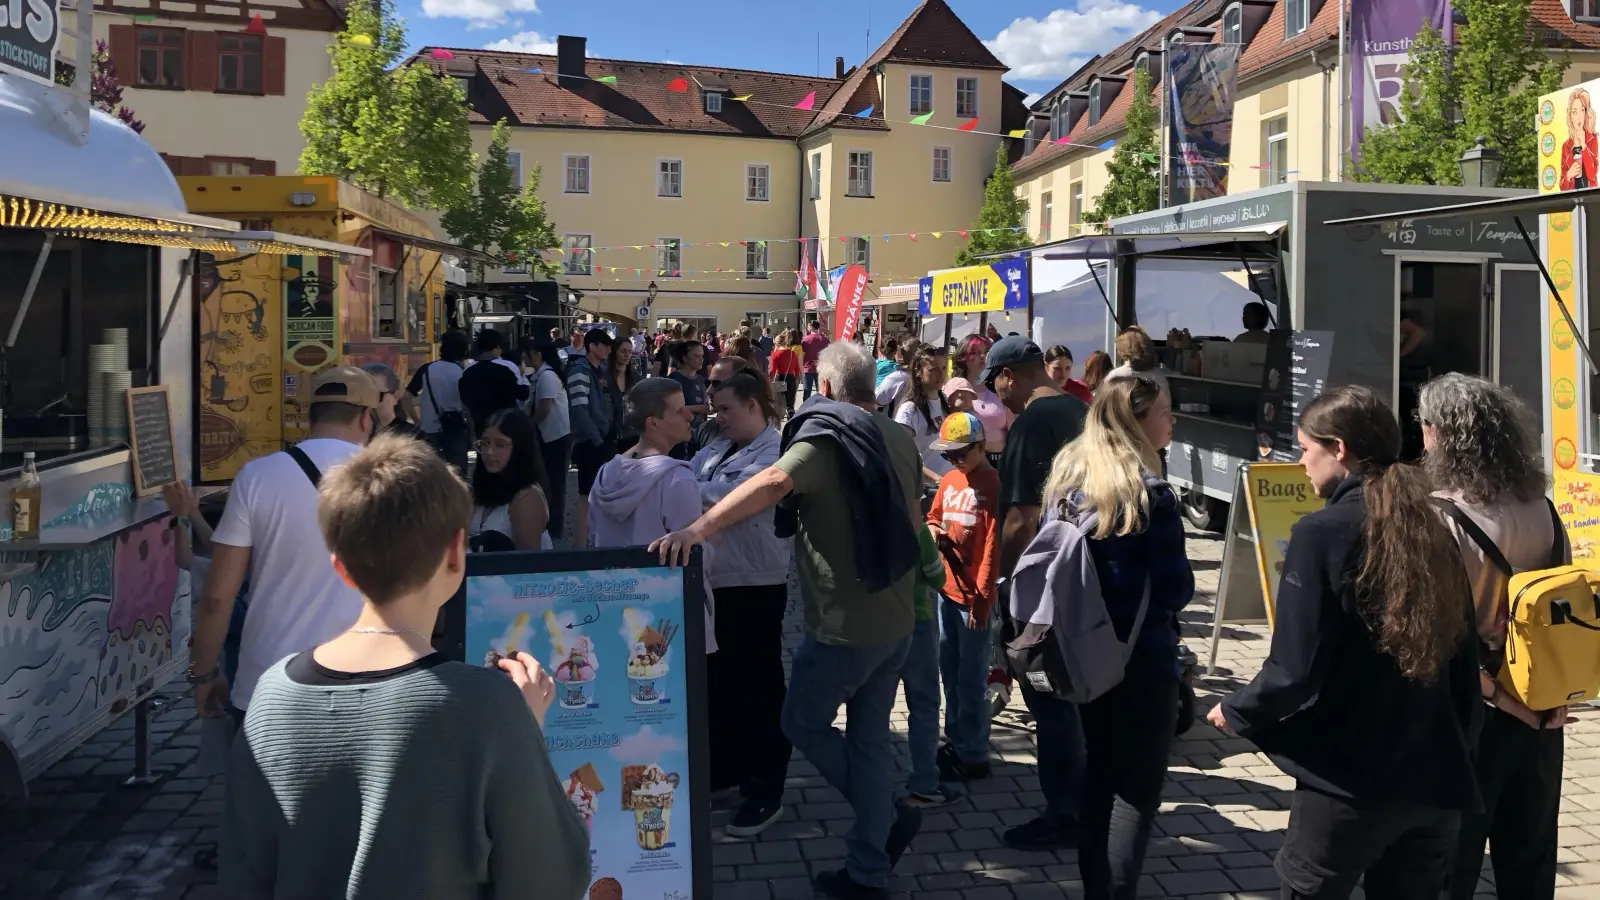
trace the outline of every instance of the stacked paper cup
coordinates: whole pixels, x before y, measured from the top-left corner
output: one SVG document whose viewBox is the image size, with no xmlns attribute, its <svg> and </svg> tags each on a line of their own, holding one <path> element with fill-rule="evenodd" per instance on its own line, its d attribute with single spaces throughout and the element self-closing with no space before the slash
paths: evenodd
<svg viewBox="0 0 1600 900">
<path fill-rule="evenodd" d="M 113 441 L 128 441 L 127 394 L 132 385 L 132 372 L 126 369 L 119 371 L 102 373 L 104 410 L 103 417 L 106 438 Z"/>
<path fill-rule="evenodd" d="M 89 345 L 87 388 L 88 397 L 87 410 L 88 424 L 91 441 L 99 442 L 106 440 L 105 415 L 105 383 L 103 379 L 104 374 L 112 370 L 112 360 L 115 348 L 111 345 L 102 343 Z"/>
</svg>

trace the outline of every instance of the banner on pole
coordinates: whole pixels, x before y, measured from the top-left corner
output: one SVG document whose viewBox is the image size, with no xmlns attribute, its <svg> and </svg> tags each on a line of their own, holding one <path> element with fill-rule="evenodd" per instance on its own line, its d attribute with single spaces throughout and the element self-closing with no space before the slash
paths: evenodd
<svg viewBox="0 0 1600 900">
<path fill-rule="evenodd" d="M 1402 119 L 1401 102 L 1409 79 L 1406 72 L 1412 44 L 1424 25 L 1441 32 L 1446 46 L 1454 40 L 1449 0 L 1351 0 L 1349 90 L 1351 106 L 1350 154 L 1353 161 L 1358 159 L 1361 141 L 1368 129 L 1395 124 Z"/>
<path fill-rule="evenodd" d="M 834 295 L 836 308 L 834 341 L 848 341 L 853 337 L 859 321 L 868 275 L 865 269 L 858 265 L 851 265 L 842 269 Z"/>
<path fill-rule="evenodd" d="M 1177 205 L 1226 195 L 1232 132 L 1233 107 L 1236 90 L 1240 44 L 1179 44 L 1169 47 L 1165 55 L 1169 73 L 1166 102 L 1169 111 L 1168 152 L 1171 181 L 1166 203 Z"/>
</svg>

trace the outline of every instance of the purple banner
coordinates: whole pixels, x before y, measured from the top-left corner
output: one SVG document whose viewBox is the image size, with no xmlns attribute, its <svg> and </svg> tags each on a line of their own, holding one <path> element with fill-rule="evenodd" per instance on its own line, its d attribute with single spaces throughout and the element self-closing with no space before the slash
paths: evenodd
<svg viewBox="0 0 1600 900">
<path fill-rule="evenodd" d="M 1447 46 L 1454 40 L 1449 0 L 1351 0 L 1349 89 L 1351 106 L 1350 151 L 1352 161 L 1358 159 L 1361 140 L 1369 128 L 1393 124 L 1401 119 L 1401 102 L 1408 79 L 1406 72 L 1412 44 L 1425 24 L 1442 33 Z"/>
<path fill-rule="evenodd" d="M 1226 195 L 1240 44 L 1175 44 L 1166 51 L 1169 134 L 1168 156 L 1171 179 L 1167 205 L 1177 205 Z"/>
</svg>

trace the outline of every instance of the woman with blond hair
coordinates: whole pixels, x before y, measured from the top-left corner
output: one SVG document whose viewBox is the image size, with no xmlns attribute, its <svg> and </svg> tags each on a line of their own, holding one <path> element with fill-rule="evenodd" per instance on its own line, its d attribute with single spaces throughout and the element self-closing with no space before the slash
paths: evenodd
<svg viewBox="0 0 1600 900">
<path fill-rule="evenodd" d="M 1590 96 L 1584 88 L 1576 88 L 1570 94 L 1567 102 L 1568 136 L 1563 145 L 1560 166 L 1559 190 L 1565 191 L 1596 186 L 1597 162 L 1600 158 L 1597 154 L 1596 117 Z"/>
<path fill-rule="evenodd" d="M 1186 554 L 1184 530 L 1176 495 L 1161 477 L 1159 453 L 1171 440 L 1173 418 L 1168 395 L 1150 378 L 1140 375 L 1104 383 L 1089 410 L 1082 434 L 1057 453 L 1044 488 L 1042 506 L 1046 515 L 1068 519 L 1085 528 L 1106 607 L 1119 639 L 1131 647 L 1122 682 L 1099 698 L 1079 706 L 1085 758 L 1078 811 L 1078 859 L 1086 897 L 1131 900 L 1137 895 L 1143 859 L 1159 808 L 1179 695 L 1177 615 L 1194 597 L 1194 576 Z"/>
</svg>

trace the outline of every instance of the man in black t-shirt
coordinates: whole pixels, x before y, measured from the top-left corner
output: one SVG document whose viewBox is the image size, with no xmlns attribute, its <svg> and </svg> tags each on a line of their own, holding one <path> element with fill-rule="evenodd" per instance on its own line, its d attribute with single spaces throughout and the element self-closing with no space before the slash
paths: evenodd
<svg viewBox="0 0 1600 900">
<path fill-rule="evenodd" d="M 1082 433 L 1089 406 L 1058 389 L 1045 368 L 1043 353 L 1035 343 L 1020 336 L 1010 336 L 993 343 L 979 377 L 1017 417 L 1008 432 L 1000 466 L 1000 572 L 1009 573 L 1038 530 L 1042 493 L 1056 453 Z M 1077 845 L 1078 811 L 1083 767 L 1082 730 L 1076 706 L 1050 695 L 1033 691 L 1025 682 L 1020 684 L 1023 698 L 1036 720 L 1038 773 L 1047 808 L 1039 817 L 1004 832 L 1004 841 L 1013 848 L 1032 850 L 1068 849 Z M 1008 605 L 1010 591 L 1005 591 L 1002 606 Z"/>
<path fill-rule="evenodd" d="M 460 395 L 472 421 L 475 436 L 480 438 L 489 417 L 500 410 L 514 407 L 527 396 L 528 387 L 518 383 L 518 376 L 513 367 L 497 361 L 502 351 L 502 338 L 495 329 L 485 329 L 478 334 L 476 342 L 478 361 L 462 374 L 459 385 Z"/>
</svg>

